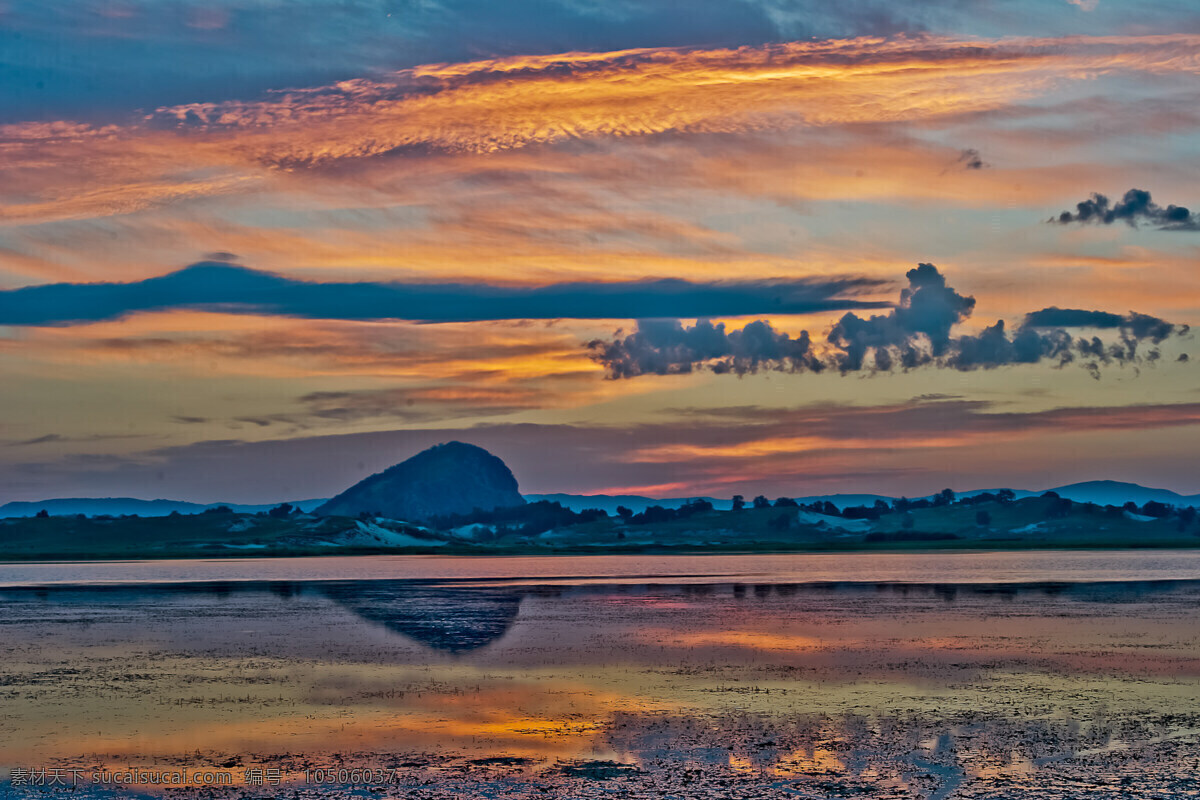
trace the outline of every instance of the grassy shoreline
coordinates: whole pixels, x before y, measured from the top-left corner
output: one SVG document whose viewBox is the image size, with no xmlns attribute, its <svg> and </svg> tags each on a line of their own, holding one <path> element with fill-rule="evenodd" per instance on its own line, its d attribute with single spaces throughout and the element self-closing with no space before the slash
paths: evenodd
<svg viewBox="0 0 1200 800">
<path fill-rule="evenodd" d="M 879 513 L 867 519 L 778 507 L 723 511 L 706 510 L 649 521 L 609 517 L 553 519 L 536 526 L 525 520 L 436 529 L 391 519 L 329 516 L 208 513 L 162 517 L 81 517 L 13 518 L 0 520 L 0 562 L 307 557 L 337 555 L 543 556 L 939 552 L 1074 550 L 1192 549 L 1200 547 L 1200 516 L 1191 508 L 1153 518 L 1115 509 L 1039 497 L 1014 501 L 948 505 Z"/>
<path fill-rule="evenodd" d="M 631 546 L 517 547 L 438 547 L 416 548 L 362 547 L 330 548 L 287 548 L 246 551 L 226 551 L 166 550 L 145 554 L 103 551 L 65 554 L 52 552 L 0 553 L 0 564 L 197 560 L 249 560 L 275 558 L 312 558 L 336 556 L 372 556 L 389 555 L 476 557 L 563 557 L 609 555 L 722 555 L 922 553 L 964 554 L 968 553 L 1054 551 L 1190 550 L 1200 548 L 1200 540 L 1190 536 L 1188 540 L 1141 541 L 1121 544 L 1108 541 L 1083 541 L 1067 543 L 1015 542 L 1005 547 L 991 541 L 912 542 L 801 544 L 789 546 L 776 543 L 761 547 L 738 545 L 700 547 L 684 545 Z"/>
</svg>

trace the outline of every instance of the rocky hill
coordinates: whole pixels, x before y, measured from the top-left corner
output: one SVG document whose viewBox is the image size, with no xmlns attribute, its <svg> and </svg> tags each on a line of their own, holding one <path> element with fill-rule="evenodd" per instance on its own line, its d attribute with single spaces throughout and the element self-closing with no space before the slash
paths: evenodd
<svg viewBox="0 0 1200 800">
<path fill-rule="evenodd" d="M 526 502 L 519 492 L 516 479 L 502 460 L 480 447 L 452 440 L 430 448 L 401 463 L 361 481 L 317 508 L 315 513 L 322 516 L 356 516 L 361 513 L 414 522 L 425 522 L 436 516 L 471 513 L 476 508 L 484 510 L 521 505 Z"/>
</svg>

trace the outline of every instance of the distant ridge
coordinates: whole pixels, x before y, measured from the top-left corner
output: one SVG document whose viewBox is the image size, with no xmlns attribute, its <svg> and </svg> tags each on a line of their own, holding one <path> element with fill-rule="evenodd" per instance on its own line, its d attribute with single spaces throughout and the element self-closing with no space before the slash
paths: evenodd
<svg viewBox="0 0 1200 800">
<path fill-rule="evenodd" d="M 1065 485 L 1052 490 L 1061 496 L 1079 502 L 1091 502 L 1103 505 L 1121 505 L 1131 500 L 1139 505 L 1152 501 L 1178 506 L 1200 504 L 1200 494 L 1190 495 L 1182 495 L 1173 491 L 1142 486 L 1138 484 L 1108 480 L 1098 480 Z"/>
<path fill-rule="evenodd" d="M 254 504 L 215 503 L 204 504 L 165 499 L 150 500 L 131 498 L 55 498 L 37 501 L 13 501 L 0 506 L 0 517 L 31 517 L 44 508 L 52 515 L 110 515 L 135 514 L 148 517 L 168 515 L 174 511 L 184 514 L 200 513 L 206 509 L 225 506 L 238 513 L 255 513 L 273 508 L 280 503 Z M 1151 500 L 1176 506 L 1200 505 L 1200 494 L 1184 495 L 1169 490 L 1146 487 L 1135 483 L 1105 480 L 1074 483 L 1040 491 L 1015 490 L 1017 499 L 1052 491 L 1072 501 L 1121 506 L 1131 500 L 1140 506 Z M 638 514 L 651 504 L 676 509 L 697 496 L 659 498 L 637 495 L 596 495 L 553 493 L 523 495 L 528 502 L 546 501 L 557 502 L 576 512 L 589 508 L 599 508 L 614 516 L 618 506 L 625 506 Z M 800 503 L 827 501 L 840 507 L 870 505 L 878 499 L 891 503 L 896 496 L 869 494 L 829 494 L 793 497 Z M 286 501 L 306 512 L 312 511 L 328 501 L 324 499 Z M 730 510 L 731 498 L 702 497 L 713 503 L 716 510 Z M 996 493 L 999 489 L 956 492 L 959 497 L 973 496 L 988 491 Z M 747 495 L 747 504 L 753 499 Z"/>
<path fill-rule="evenodd" d="M 1184 495 L 1168 490 L 1146 487 L 1133 483 L 1102 480 L 1076 483 L 1038 491 L 1013 490 L 1017 499 L 1040 495 L 1050 490 L 1071 501 L 1120 506 L 1129 501 L 1142 505 L 1150 501 L 1160 502 L 1175 506 L 1200 505 L 1200 494 Z M 614 515 L 617 505 L 623 505 L 638 513 L 650 505 L 658 505 L 668 508 L 677 508 L 695 497 L 654 498 L 637 495 L 590 495 L 557 493 L 525 495 L 530 502 L 541 500 L 557 502 L 577 512 L 587 508 L 600 508 Z M 839 507 L 871 505 L 878 499 L 890 503 L 900 496 L 846 493 L 792 497 L 799 503 L 830 502 Z M 716 510 L 728 510 L 733 506 L 730 498 L 703 497 L 711 502 Z M 956 492 L 957 497 L 969 497 L 988 492 L 999 492 L 1000 488 Z M 935 495 L 912 496 L 908 499 L 931 498 Z M 745 496 L 747 503 L 751 503 L 752 497 Z"/>
<path fill-rule="evenodd" d="M 561 493 L 524 495 L 528 502 L 548 501 L 556 502 L 577 512 L 590 508 L 599 508 L 614 516 L 618 506 L 625 506 L 637 514 L 652 505 L 675 509 L 694 499 L 706 500 L 712 503 L 715 510 L 723 511 L 732 510 L 732 497 L 693 496 L 665 498 L 656 498 L 638 495 L 582 495 Z M 872 505 L 878 498 L 890 503 L 893 498 L 874 494 L 833 494 L 816 496 L 792 498 L 800 502 L 830 501 L 839 506 Z M 744 496 L 747 505 L 751 504 L 754 496 Z M 773 502 L 777 497 L 768 498 Z"/>
<path fill-rule="evenodd" d="M 617 513 L 616 509 L 620 506 L 626 507 L 637 513 L 652 505 L 675 509 L 698 497 L 676 498 L 655 498 L 638 495 L 588 495 L 561 493 L 531 494 L 524 495 L 527 502 L 537 502 L 542 501 L 555 502 L 578 513 L 583 510 L 597 508 L 602 510 L 611 516 Z M 713 503 L 715 510 L 729 510 L 732 505 L 731 498 L 699 497 Z"/>
<path fill-rule="evenodd" d="M 36 501 L 13 501 L 0 506 L 0 518 L 31 517 L 43 509 L 53 516 L 64 516 L 82 514 L 89 516 L 110 515 L 115 516 L 135 514 L 148 517 L 167 516 L 174 512 L 185 514 L 200 513 L 207 509 L 225 506 L 238 513 L 256 513 L 269 510 L 280 504 L 250 504 L 216 503 L 205 504 L 163 499 L 148 500 L 124 497 L 112 498 L 59 498 Z M 289 501 L 293 506 L 309 512 L 325 501 L 324 499 L 310 499 Z"/>
</svg>

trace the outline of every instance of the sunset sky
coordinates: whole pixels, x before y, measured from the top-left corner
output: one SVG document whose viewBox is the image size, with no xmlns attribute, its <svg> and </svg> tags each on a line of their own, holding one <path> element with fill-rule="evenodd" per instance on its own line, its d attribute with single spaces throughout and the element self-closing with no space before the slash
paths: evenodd
<svg viewBox="0 0 1200 800">
<path fill-rule="evenodd" d="M 456 439 L 484 446 L 508 462 L 525 492 L 808 495 L 847 491 L 924 495 L 947 487 L 1040 489 L 1086 479 L 1128 480 L 1193 494 L 1200 429 L 1200 357 L 1191 327 L 1200 322 L 1200 6 L 1191 0 L 1134 3 L 1115 0 L 720 0 L 350 0 L 0 0 L 0 501 L 95 495 L 250 503 L 327 496 L 434 443 Z"/>
</svg>

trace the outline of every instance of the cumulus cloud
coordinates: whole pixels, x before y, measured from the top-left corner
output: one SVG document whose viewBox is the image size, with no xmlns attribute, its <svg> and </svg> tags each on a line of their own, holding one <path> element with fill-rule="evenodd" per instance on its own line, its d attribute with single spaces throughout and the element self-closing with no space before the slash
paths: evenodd
<svg viewBox="0 0 1200 800">
<path fill-rule="evenodd" d="M 1169 337 L 1186 333 L 1189 329 L 1156 317 L 1132 312 L 1123 316 L 1106 312 L 1049 307 L 1032 313 L 1011 333 L 1002 319 L 976 334 L 954 335 L 953 328 L 971 316 L 976 300 L 955 290 L 933 264 L 923 263 L 906 273 L 909 285 L 901 291 L 898 304 L 887 313 L 863 318 L 849 311 L 831 327 L 824 348 L 816 348 L 807 330 L 794 339 L 760 320 L 731 331 L 702 319 L 690 328 L 671 320 L 642 321 L 634 334 L 588 343 L 594 359 L 606 367 L 611 378 L 627 378 L 645 374 L 681 374 L 704 366 L 718 373 L 744 374 L 761 370 L 796 372 L 835 369 L 842 372 L 907 370 L 928 365 L 965 371 L 1048 361 L 1061 366 L 1078 361 L 1096 377 L 1101 365 L 1152 362 L 1161 358 L 1158 349 L 1138 350 L 1145 342 L 1156 346 Z M 1097 337 L 1075 337 L 1070 328 L 1118 329 L 1118 341 L 1106 342 Z"/>
<path fill-rule="evenodd" d="M 906 273 L 910 286 L 902 290 L 899 305 L 888 314 L 863 319 L 850 312 L 835 324 L 827 340 L 840 351 L 835 357 L 837 367 L 843 372 L 861 370 L 868 352 L 874 353 L 876 367 L 883 370 L 892 369 L 894 355 L 905 369 L 915 367 L 945 355 L 949 347 L 951 328 L 970 315 L 975 303 L 974 298 L 962 296 L 946 285 L 945 279 L 932 264 L 923 263 Z M 928 351 L 918 348 L 920 334 L 929 345 Z"/>
<path fill-rule="evenodd" d="M 634 333 L 610 342 L 594 339 L 588 345 L 597 361 L 604 364 L 614 378 L 629 378 L 647 374 L 686 374 L 702 363 L 715 372 L 743 375 L 763 368 L 796 371 L 822 369 L 822 364 L 812 351 L 812 345 L 807 330 L 794 340 L 786 333 L 774 330 L 766 321 L 755 321 L 740 329 L 727 332 L 724 323 L 715 325 L 704 319 L 686 328 L 677 320 L 640 320 Z"/>
<path fill-rule="evenodd" d="M 1109 225 L 1118 221 L 1123 221 L 1135 228 L 1142 222 L 1157 226 L 1159 230 L 1200 230 L 1200 215 L 1192 213 L 1187 207 L 1179 206 L 1173 204 L 1163 207 L 1153 202 L 1149 191 L 1134 188 L 1127 191 L 1121 200 L 1113 203 L 1103 194 L 1093 193 L 1089 199 L 1076 203 L 1076 212 L 1064 211 L 1051 221 L 1059 224 L 1090 223 Z"/>
<path fill-rule="evenodd" d="M 678 279 L 614 282 L 582 282 L 526 287 L 452 283 L 349 282 L 307 282 L 225 263 L 205 262 L 162 276 L 129 283 L 63 283 L 0 291 L 0 324 L 16 326 L 70 325 L 117 318 L 138 312 L 186 308 L 212 311 L 341 320 L 402 320 L 437 322 L 524 319 L 618 319 L 667 316 L 677 317 L 730 316 L 774 313 L 791 314 L 854 308 L 878 308 L 888 304 L 852 298 L 881 282 L 864 278 L 698 282 Z"/>
</svg>

